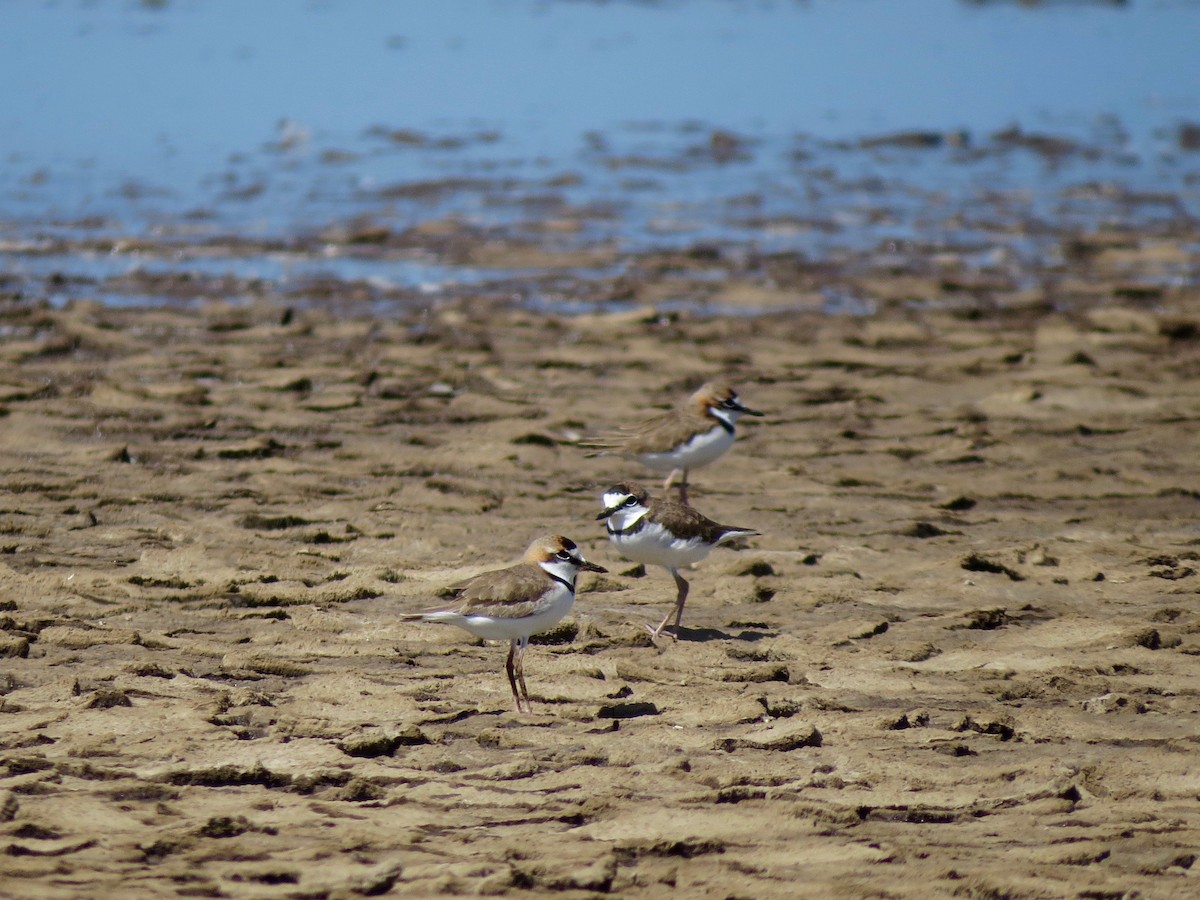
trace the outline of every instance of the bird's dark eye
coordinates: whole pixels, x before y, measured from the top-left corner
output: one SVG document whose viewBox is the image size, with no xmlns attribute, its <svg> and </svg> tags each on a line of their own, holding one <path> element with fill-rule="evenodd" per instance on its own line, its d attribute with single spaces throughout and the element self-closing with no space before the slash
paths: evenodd
<svg viewBox="0 0 1200 900">
<path fill-rule="evenodd" d="M 566 550 L 561 550 L 557 552 L 556 557 L 561 560 L 567 561 L 572 559 L 570 552 Z"/>
<path fill-rule="evenodd" d="M 638 502 L 636 497 L 630 496 L 625 500 L 624 505 L 629 507 L 636 506 Z"/>
</svg>

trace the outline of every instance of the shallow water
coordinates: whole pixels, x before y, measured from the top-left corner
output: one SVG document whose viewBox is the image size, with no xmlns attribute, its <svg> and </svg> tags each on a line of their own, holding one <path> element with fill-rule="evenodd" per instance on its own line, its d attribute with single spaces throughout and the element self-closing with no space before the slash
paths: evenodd
<svg viewBox="0 0 1200 900">
<path fill-rule="evenodd" d="M 1200 121 L 1200 4 L 1178 0 L 1138 3 L 836 2 L 561 2 L 526 0 L 393 5 L 380 2 L 47 2 L 6 6 L 0 42 L 0 78 L 9 88 L 0 119 L 0 256 L 9 288 L 38 293 L 40 272 L 98 280 L 123 267 L 196 265 L 196 253 L 177 251 L 214 239 L 320 244 L 331 230 L 370 226 L 397 233 L 417 223 L 448 218 L 495 236 L 556 250 L 601 246 L 625 253 L 713 244 L 824 258 L 908 241 L 1043 263 L 1057 243 L 1036 233 L 1107 226 L 1169 229 L 1200 214 L 1197 156 L 1181 136 L 1181 123 Z M 361 259 L 339 251 L 305 263 L 346 278 L 384 279 L 412 288 L 488 279 L 487 267 L 443 257 Z M 103 259 L 112 246 L 78 253 L 78 244 L 132 236 L 163 243 L 169 253 L 143 247 L 139 258 Z M 240 277 L 278 279 L 279 262 L 265 254 L 243 254 L 226 269 Z"/>
</svg>

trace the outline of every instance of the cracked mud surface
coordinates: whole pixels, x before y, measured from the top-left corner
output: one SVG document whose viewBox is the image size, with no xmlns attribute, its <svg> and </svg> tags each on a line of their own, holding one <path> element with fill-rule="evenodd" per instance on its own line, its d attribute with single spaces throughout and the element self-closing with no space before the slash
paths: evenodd
<svg viewBox="0 0 1200 900">
<path fill-rule="evenodd" d="M 1122 295 L 1127 276 L 1103 270 L 1104 247 L 1088 257 L 1088 302 L 1060 311 L 1019 295 L 961 310 L 962 286 L 910 277 L 902 289 L 935 300 L 920 311 L 885 304 L 895 279 L 867 284 L 884 306 L 872 320 L 791 313 L 735 318 L 634 311 L 564 318 L 463 299 L 407 315 L 284 309 L 277 303 L 138 309 L 8 302 L 0 389 L 1 573 L 0 813 L 7 882 L 53 898 L 85 895 L 313 897 L 490 893 L 792 897 L 799 889 L 832 896 L 1194 896 L 1200 826 L 1195 768 L 1200 619 L 1194 609 L 1200 566 L 1195 431 L 1200 412 L 1200 325 L 1195 288 Z M 652 476 L 614 458 L 587 459 L 573 441 L 668 404 L 713 375 L 728 376 L 765 419 L 747 422 L 731 454 L 693 475 L 692 503 L 711 517 L 760 529 L 739 553 L 720 548 L 693 570 L 683 638 L 652 645 L 643 631 L 672 601 L 669 576 L 618 560 L 593 519 L 607 483 Z M 525 657 L 534 715 L 511 712 L 501 646 L 483 644 L 452 628 L 398 622 L 462 576 L 515 561 L 531 536 L 550 528 L 569 535 L 611 574 L 584 577 L 573 617 Z M 1138 244 L 1121 261 L 1155 266 L 1157 249 Z M 650 273 L 632 292 L 651 299 L 663 283 Z"/>
</svg>

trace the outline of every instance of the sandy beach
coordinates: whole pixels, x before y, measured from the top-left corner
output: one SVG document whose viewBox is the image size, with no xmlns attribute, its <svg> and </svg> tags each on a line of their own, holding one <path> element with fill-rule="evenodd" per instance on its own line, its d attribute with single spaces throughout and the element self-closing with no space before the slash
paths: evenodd
<svg viewBox="0 0 1200 900">
<path fill-rule="evenodd" d="M 708 299 L 758 312 L 740 317 L 657 311 L 667 274 L 625 284 L 621 311 L 570 317 L 466 299 L 390 315 L 266 302 L 121 309 L 81 301 L 58 308 L 13 297 L 3 307 L 0 549 L 3 880 L 10 896 L 350 897 L 443 895 L 773 897 L 1189 897 L 1197 893 L 1198 548 L 1200 318 L 1195 287 L 1130 292 L 1130 266 L 1149 270 L 1188 246 L 1128 237 L 1096 246 L 1042 290 L 909 276 L 858 281 L 880 307 L 870 319 L 803 313 L 812 273 L 770 281 L 726 277 Z M 692 504 L 712 518 L 760 530 L 738 550 L 719 549 L 687 574 L 692 587 L 680 639 L 650 642 L 643 626 L 661 619 L 675 595 L 668 574 L 619 560 L 595 520 L 601 490 L 615 480 L 656 478 L 617 457 L 587 458 L 579 438 L 662 410 L 711 377 L 729 378 L 764 418 L 746 421 L 730 454 L 692 476 Z M 547 530 L 566 534 L 610 574 L 583 574 L 574 614 L 525 656 L 534 714 L 514 713 L 503 669 L 505 645 L 487 645 L 454 628 L 398 621 L 465 576 L 516 561 L 530 538 Z"/>
</svg>

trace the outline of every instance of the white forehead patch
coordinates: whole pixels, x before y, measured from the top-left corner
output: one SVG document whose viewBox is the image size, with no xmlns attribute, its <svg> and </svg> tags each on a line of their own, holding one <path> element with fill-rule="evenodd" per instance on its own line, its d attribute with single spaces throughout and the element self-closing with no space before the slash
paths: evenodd
<svg viewBox="0 0 1200 900">
<path fill-rule="evenodd" d="M 603 503 L 605 508 L 611 508 L 618 505 L 623 504 L 630 495 L 624 492 L 615 491 L 605 492 L 602 498 Z"/>
</svg>

